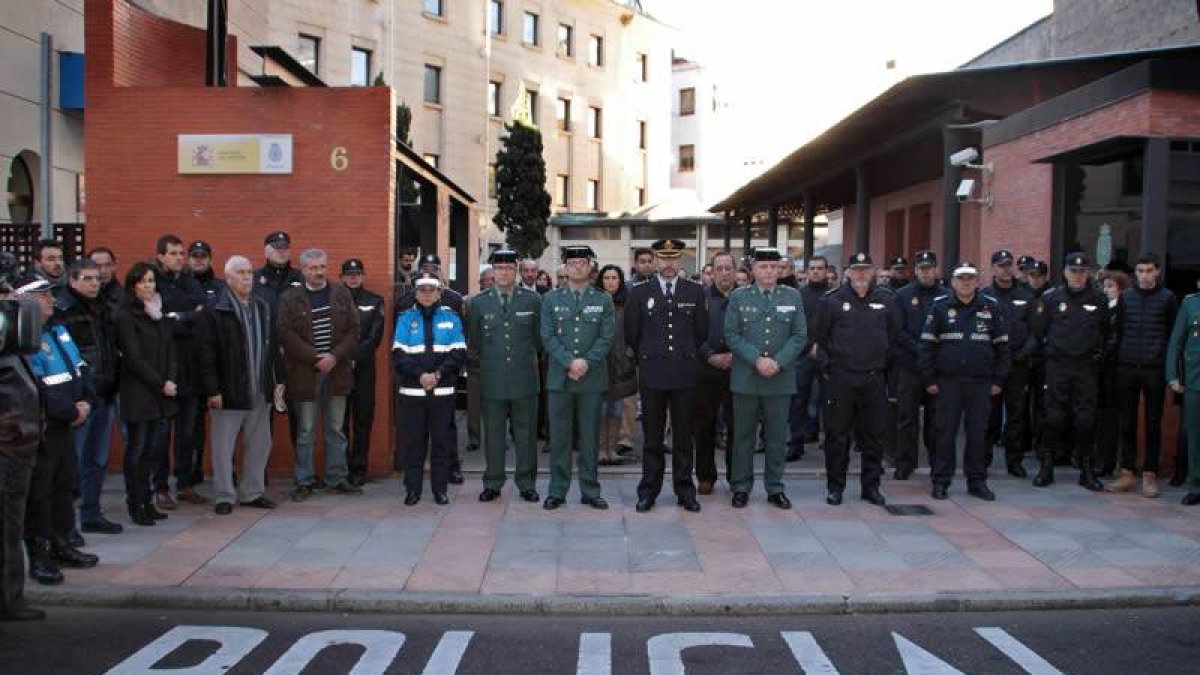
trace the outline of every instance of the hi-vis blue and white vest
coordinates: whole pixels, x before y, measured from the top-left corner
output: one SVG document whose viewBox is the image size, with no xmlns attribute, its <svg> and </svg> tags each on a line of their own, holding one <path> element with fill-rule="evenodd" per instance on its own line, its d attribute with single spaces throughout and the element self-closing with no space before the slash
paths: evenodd
<svg viewBox="0 0 1200 675">
<path fill-rule="evenodd" d="M 401 396 L 421 397 L 430 396 L 453 396 L 455 392 L 455 382 L 466 360 L 466 341 L 460 317 L 450 308 L 440 305 L 432 315 L 432 342 L 427 342 L 425 332 L 426 320 L 418 304 L 397 316 L 392 347 L 393 358 L 399 382 L 399 392 Z M 441 379 L 436 388 L 426 391 L 420 383 L 420 375 L 431 372 L 440 373 Z"/>
<path fill-rule="evenodd" d="M 30 365 L 41 386 L 46 404 L 48 417 L 61 422 L 72 422 L 75 417 L 75 402 L 87 400 L 91 402 L 92 394 L 84 372 L 85 362 L 66 328 L 58 323 L 44 327 L 40 337 L 39 351 L 29 357 Z"/>
</svg>

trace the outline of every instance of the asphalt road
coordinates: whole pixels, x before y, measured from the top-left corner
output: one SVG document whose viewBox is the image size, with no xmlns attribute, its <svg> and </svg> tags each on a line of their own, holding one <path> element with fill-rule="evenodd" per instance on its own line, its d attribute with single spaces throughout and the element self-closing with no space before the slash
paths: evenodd
<svg viewBox="0 0 1200 675">
<path fill-rule="evenodd" d="M 130 610 L 51 608 L 51 619 L 44 623 L 0 624 L 0 662 L 3 673 L 186 673 L 192 675 L 227 673 L 326 673 L 525 674 L 674 674 L 897 673 L 1006 675 L 1010 673 L 1122 675 L 1197 673 L 1200 656 L 1200 608 L 751 618 L 644 618 L 484 616 L 417 616 Z"/>
</svg>

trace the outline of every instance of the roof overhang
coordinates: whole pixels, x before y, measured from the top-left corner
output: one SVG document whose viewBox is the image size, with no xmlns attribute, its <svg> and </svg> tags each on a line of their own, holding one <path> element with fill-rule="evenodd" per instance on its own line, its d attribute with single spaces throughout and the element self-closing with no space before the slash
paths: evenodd
<svg viewBox="0 0 1200 675">
<path fill-rule="evenodd" d="M 450 192 L 452 197 L 464 204 L 473 204 L 477 202 L 472 196 L 425 160 L 411 148 L 403 143 L 397 142 L 395 148 L 394 159 L 404 164 L 407 169 L 426 181 L 433 184 L 443 186 Z"/>
<path fill-rule="evenodd" d="M 263 71 L 262 76 L 273 77 L 281 80 L 289 86 L 300 86 L 323 87 L 327 86 L 322 80 L 297 61 L 283 48 L 276 46 L 250 46 L 251 51 L 263 58 Z"/>
</svg>

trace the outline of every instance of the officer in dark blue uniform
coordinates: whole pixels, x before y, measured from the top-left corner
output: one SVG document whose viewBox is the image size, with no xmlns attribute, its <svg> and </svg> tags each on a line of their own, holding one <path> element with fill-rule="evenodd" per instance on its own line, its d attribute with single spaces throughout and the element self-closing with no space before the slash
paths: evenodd
<svg viewBox="0 0 1200 675">
<path fill-rule="evenodd" d="M 952 277 L 953 295 L 941 297 L 934 302 L 921 336 L 919 364 L 926 391 L 937 398 L 936 422 L 937 444 L 933 460 L 932 497 L 941 500 L 948 498 L 948 488 L 956 471 L 958 429 L 961 423 L 965 426 L 966 444 L 963 463 L 970 495 L 991 502 L 996 498 L 986 483 L 987 428 L 991 396 L 999 395 L 1009 367 L 1008 333 L 1005 324 L 1005 315 L 995 300 L 978 292 L 978 269 L 969 262 L 962 262 L 955 269 Z"/>
<path fill-rule="evenodd" d="M 381 342 L 384 329 L 384 298 L 366 289 L 364 284 L 365 268 L 361 259 L 352 258 L 343 262 L 341 269 L 341 281 L 350 291 L 359 316 L 360 339 L 351 356 L 354 374 L 354 386 L 348 399 L 343 431 L 350 440 L 348 456 L 349 474 L 348 481 L 353 485 L 361 487 L 367 480 L 371 433 L 373 428 L 376 394 L 376 353 Z"/>
<path fill-rule="evenodd" d="M 934 422 L 935 416 L 934 398 L 925 391 L 918 368 L 918 346 L 925 322 L 934 301 L 949 294 L 939 278 L 936 254 L 929 250 L 922 250 L 915 257 L 916 279 L 897 291 L 893 307 L 902 328 L 898 345 L 898 357 L 891 373 L 893 380 L 891 388 L 896 398 L 896 438 L 894 479 L 903 480 L 910 478 L 918 465 L 918 424 L 924 411 L 921 433 L 928 457 L 933 458 L 936 442 Z"/>
<path fill-rule="evenodd" d="M 868 253 L 856 253 L 849 259 L 849 281 L 824 296 L 814 319 L 813 339 L 816 357 L 822 365 L 826 431 L 825 449 L 828 493 L 825 501 L 831 505 L 842 504 L 849 461 L 849 444 L 852 431 L 857 430 L 856 437 L 862 449 L 861 499 L 882 507 L 887 503 L 879 487 L 882 474 L 882 445 L 889 416 L 885 376 L 891 364 L 901 331 L 896 313 L 891 307 L 894 295 L 875 285 L 873 264 Z"/>
<path fill-rule="evenodd" d="M 1010 368 L 1001 393 L 992 399 L 990 421 L 988 426 L 987 465 L 991 465 L 993 441 L 1001 437 L 1002 429 L 1008 474 L 1024 479 L 1027 475 L 1023 465 L 1025 429 L 1028 422 L 1027 399 L 1032 358 L 1037 350 L 1037 342 L 1032 333 L 1029 322 L 1030 314 L 1034 311 L 1035 299 L 1032 289 L 1016 279 L 1014 272 L 1014 254 L 1007 250 L 998 250 L 991 255 L 992 284 L 980 292 L 995 300 L 1004 313 L 1009 334 Z"/>
<path fill-rule="evenodd" d="M 637 512 L 647 512 L 652 508 L 661 489 L 665 470 L 664 437 L 669 412 L 673 434 L 671 446 L 673 487 L 679 505 L 692 513 L 701 510 L 692 476 L 693 458 L 693 415 L 694 395 L 703 371 L 701 349 L 707 339 L 708 323 L 704 288 L 679 274 L 679 260 L 685 249 L 684 241 L 663 238 L 651 244 L 656 258 L 657 274 L 644 283 L 631 287 L 625 307 L 624 334 L 628 346 L 634 353 L 639 373 L 644 442 L 643 455 L 643 476 L 638 488 Z"/>
<path fill-rule="evenodd" d="M 1041 447 L 1039 451 L 1040 469 L 1032 484 L 1041 487 L 1053 484 L 1054 451 L 1064 446 L 1068 437 L 1073 438 L 1075 454 L 1080 466 L 1079 485 L 1097 492 L 1104 488 L 1094 471 L 1096 445 L 1094 439 L 1098 393 L 1098 368 L 1111 349 L 1108 298 L 1090 282 L 1090 261 L 1084 253 L 1072 253 L 1066 259 L 1065 284 L 1045 293 L 1036 307 L 1032 325 L 1033 332 L 1041 342 L 1045 356 L 1046 413 Z"/>
<path fill-rule="evenodd" d="M 889 271 L 891 275 L 887 285 L 890 290 L 898 291 L 908 285 L 912 280 L 909 270 L 907 259 L 902 255 L 896 255 L 889 260 Z"/>
</svg>

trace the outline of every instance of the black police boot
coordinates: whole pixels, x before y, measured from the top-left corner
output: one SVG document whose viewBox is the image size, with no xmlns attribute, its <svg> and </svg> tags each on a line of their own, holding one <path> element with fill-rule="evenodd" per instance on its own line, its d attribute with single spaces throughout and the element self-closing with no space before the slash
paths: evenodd
<svg viewBox="0 0 1200 675">
<path fill-rule="evenodd" d="M 61 571 L 51 558 L 49 541 L 37 537 L 25 539 L 29 560 L 29 577 L 43 585 L 55 585 L 63 582 L 64 577 Z"/>
<path fill-rule="evenodd" d="M 98 556 L 83 552 L 71 545 L 67 538 L 60 536 L 54 536 L 51 541 L 50 548 L 51 557 L 53 561 L 63 567 L 80 568 L 90 568 L 96 566 L 99 561 Z"/>
<path fill-rule="evenodd" d="M 135 524 L 141 526 L 146 527 L 155 525 L 155 519 L 147 512 L 141 504 L 128 504 L 128 511 L 131 521 Z"/>
<path fill-rule="evenodd" d="M 1077 483 L 1089 491 L 1103 491 L 1103 485 L 1094 472 L 1094 463 L 1092 458 L 1080 458 L 1080 475 Z"/>
<path fill-rule="evenodd" d="M 1175 461 L 1175 466 L 1172 478 L 1170 479 L 1169 484 L 1174 487 L 1182 486 L 1185 483 L 1188 471 L 1188 456 L 1184 453 L 1176 456 Z"/>
<path fill-rule="evenodd" d="M 1054 452 L 1042 450 L 1039 454 L 1039 470 L 1032 483 L 1035 487 L 1045 487 L 1054 484 L 1054 468 L 1056 463 Z"/>
</svg>

